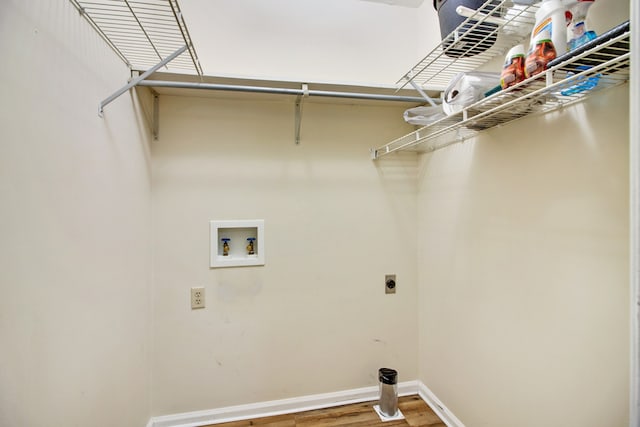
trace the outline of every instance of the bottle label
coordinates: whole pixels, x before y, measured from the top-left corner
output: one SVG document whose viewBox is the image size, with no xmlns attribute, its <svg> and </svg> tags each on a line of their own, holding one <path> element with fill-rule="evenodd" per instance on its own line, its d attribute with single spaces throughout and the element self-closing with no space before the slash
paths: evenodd
<svg viewBox="0 0 640 427">
<path fill-rule="evenodd" d="M 542 22 L 536 26 L 533 32 L 534 37 L 539 34 L 543 31 L 547 30 L 551 38 L 552 34 L 553 34 L 552 29 L 552 19 L 553 18 L 549 17 L 545 19 Z"/>
</svg>

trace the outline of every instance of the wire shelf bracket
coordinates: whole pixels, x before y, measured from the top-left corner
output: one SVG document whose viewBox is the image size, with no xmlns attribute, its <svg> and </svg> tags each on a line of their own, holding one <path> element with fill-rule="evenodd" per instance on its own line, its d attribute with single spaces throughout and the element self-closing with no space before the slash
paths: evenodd
<svg viewBox="0 0 640 427">
<path fill-rule="evenodd" d="M 180 48 L 166 58 L 165 58 L 139 76 L 133 79 L 127 84 L 99 103 L 98 115 L 103 118 L 104 107 L 135 86 L 152 74 L 173 60 L 187 50 L 187 46 L 185 45 Z"/>
</svg>

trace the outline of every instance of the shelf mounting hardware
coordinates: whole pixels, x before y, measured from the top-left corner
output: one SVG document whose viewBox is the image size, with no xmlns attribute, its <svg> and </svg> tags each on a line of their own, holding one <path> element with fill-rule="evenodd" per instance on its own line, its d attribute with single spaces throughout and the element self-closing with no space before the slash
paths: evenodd
<svg viewBox="0 0 640 427">
<path fill-rule="evenodd" d="M 103 117 L 103 113 L 104 107 L 132 88 L 162 67 L 164 66 L 183 53 L 187 48 L 186 44 L 173 53 L 149 69 L 139 76 L 131 79 L 129 83 L 102 101 L 100 103 L 98 113 L 99 117 Z"/>
<path fill-rule="evenodd" d="M 300 144 L 300 135 L 302 116 L 302 107 L 303 99 L 308 97 L 309 93 L 308 84 L 304 83 L 302 86 L 302 94 L 297 95 L 295 105 L 295 144 L 298 145 Z"/>
<path fill-rule="evenodd" d="M 411 86 L 433 107 L 436 107 L 436 104 L 432 98 L 428 95 L 424 91 L 413 79 L 413 72 L 411 72 L 407 75 L 406 79 Z"/>
<path fill-rule="evenodd" d="M 156 91 L 152 89 L 153 102 L 152 107 L 152 132 L 153 140 L 157 141 L 159 137 L 159 95 Z"/>
</svg>

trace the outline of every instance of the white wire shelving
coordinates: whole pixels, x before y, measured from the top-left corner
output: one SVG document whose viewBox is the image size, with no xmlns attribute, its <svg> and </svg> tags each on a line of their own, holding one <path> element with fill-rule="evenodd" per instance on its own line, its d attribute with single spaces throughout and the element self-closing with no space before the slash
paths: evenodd
<svg viewBox="0 0 640 427">
<path fill-rule="evenodd" d="M 70 0 L 74 5 L 114 51 L 132 70 L 147 70 L 172 54 L 182 47 L 188 46 L 184 52 L 171 61 L 171 69 L 178 71 L 187 71 L 202 76 L 202 69 L 177 0 Z"/>
<path fill-rule="evenodd" d="M 545 113 L 579 101 L 599 91 L 628 82 L 630 57 L 629 46 L 630 32 L 627 25 L 625 29 L 566 60 L 549 67 L 546 71 L 507 89 L 500 91 L 477 102 L 452 115 L 446 116 L 428 125 L 377 148 L 371 150 L 372 158 L 376 159 L 400 150 L 431 151 L 466 140 L 479 132 L 532 114 Z M 418 84 L 425 88 L 441 88 L 460 72 L 475 70 L 498 55 L 502 56 L 509 49 L 527 37 L 522 35 L 504 34 L 505 26 L 508 30 L 514 21 L 520 24 L 533 22 L 536 6 L 522 9 L 508 18 L 496 21 L 490 14 L 484 17 L 477 13 L 470 16 L 448 37 L 399 81 L 404 84 Z M 478 28 L 483 29 L 466 42 L 470 47 L 457 58 L 448 55 L 448 48 L 461 46 L 453 44 L 459 39 L 462 31 L 473 31 Z M 491 14 L 510 5 L 508 1 L 488 0 L 480 10 L 491 8 Z M 485 50 L 477 44 L 492 38 L 496 40 L 491 48 Z M 579 85 L 598 83 L 588 90 L 578 91 Z M 496 23 L 489 32 L 484 25 L 486 19 Z"/>
<path fill-rule="evenodd" d="M 535 21 L 535 13 L 538 9 L 539 5 L 521 6 L 513 5 L 510 0 L 487 0 L 478 10 L 470 12 L 468 17 L 437 46 L 427 55 L 407 72 L 397 83 L 404 87 L 411 82 L 429 90 L 444 90 L 455 75 L 461 72 L 477 69 L 496 57 L 502 57 L 512 47 L 520 43 L 529 36 Z"/>
</svg>

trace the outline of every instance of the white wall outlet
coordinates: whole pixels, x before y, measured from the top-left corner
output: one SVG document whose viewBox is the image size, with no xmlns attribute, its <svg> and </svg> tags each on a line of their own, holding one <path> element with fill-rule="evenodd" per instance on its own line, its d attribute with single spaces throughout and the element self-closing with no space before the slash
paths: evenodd
<svg viewBox="0 0 640 427">
<path fill-rule="evenodd" d="M 194 309 L 205 308 L 205 287 L 191 287 L 191 308 Z"/>
</svg>

